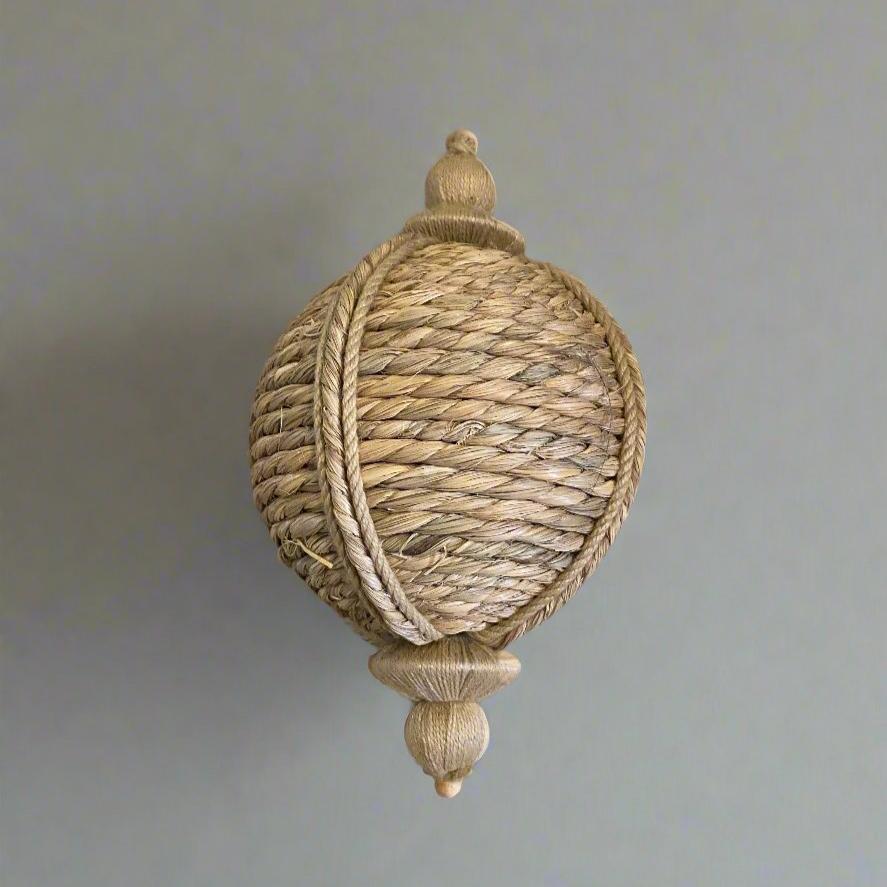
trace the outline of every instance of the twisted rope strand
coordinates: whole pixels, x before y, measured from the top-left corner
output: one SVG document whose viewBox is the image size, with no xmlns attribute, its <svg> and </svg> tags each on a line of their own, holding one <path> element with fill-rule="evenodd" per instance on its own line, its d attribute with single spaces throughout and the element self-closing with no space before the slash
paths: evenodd
<svg viewBox="0 0 887 887">
<path fill-rule="evenodd" d="M 319 348 L 315 383 L 316 387 L 315 425 L 323 432 L 317 444 L 317 459 L 321 484 L 321 494 L 336 525 L 336 536 L 353 569 L 361 590 L 378 612 L 390 630 L 413 643 L 425 643 L 443 637 L 408 598 L 384 554 L 369 512 L 361 480 L 357 445 L 355 400 L 357 356 L 364 322 L 374 295 L 389 269 L 425 244 L 424 240 L 401 235 L 380 246 L 361 263 L 357 272 L 340 287 L 332 301 Z"/>
</svg>

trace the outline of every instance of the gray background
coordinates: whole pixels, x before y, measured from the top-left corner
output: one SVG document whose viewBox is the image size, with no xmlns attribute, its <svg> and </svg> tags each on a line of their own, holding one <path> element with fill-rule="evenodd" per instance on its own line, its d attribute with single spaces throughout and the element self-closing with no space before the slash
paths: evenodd
<svg viewBox="0 0 887 887">
<path fill-rule="evenodd" d="M 2 885 L 128 885 L 885 885 L 885 415 L 885 137 L 887 13 L 881 3 L 600 3 L 596 4 L 5 1 L 2 13 L 2 310 L 0 316 L 2 523 Z M 650 431 L 647 467 L 631 517 L 601 569 L 562 614 L 514 646 L 525 667 L 520 681 L 488 703 L 493 746 L 457 801 L 442 803 L 408 757 L 400 734 L 407 705 L 366 673 L 367 646 L 279 565 L 251 502 L 245 449 L 251 391 L 272 341 L 313 292 L 346 270 L 420 207 L 424 174 L 453 127 L 473 128 L 500 187 L 499 215 L 524 231 L 530 252 L 584 276 L 630 333 L 648 381 Z"/>
</svg>

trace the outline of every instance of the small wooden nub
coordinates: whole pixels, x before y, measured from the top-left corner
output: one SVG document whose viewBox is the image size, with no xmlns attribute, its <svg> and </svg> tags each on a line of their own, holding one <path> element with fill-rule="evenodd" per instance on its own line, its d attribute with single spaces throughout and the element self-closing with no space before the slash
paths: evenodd
<svg viewBox="0 0 887 887">
<path fill-rule="evenodd" d="M 379 650 L 369 660 L 370 671 L 379 680 L 415 702 L 406 720 L 404 731 L 407 747 L 424 772 L 434 778 L 436 791 L 440 796 L 450 798 L 460 791 L 463 780 L 486 750 L 489 740 L 489 728 L 486 716 L 477 701 L 511 682 L 520 672 L 520 663 L 511 653 L 494 650 L 464 635 L 456 635 L 419 647 L 402 640 Z"/>
<path fill-rule="evenodd" d="M 435 789 L 438 795 L 445 798 L 451 798 L 458 794 L 461 789 L 463 780 L 460 778 L 455 779 L 438 779 L 434 781 Z"/>
</svg>

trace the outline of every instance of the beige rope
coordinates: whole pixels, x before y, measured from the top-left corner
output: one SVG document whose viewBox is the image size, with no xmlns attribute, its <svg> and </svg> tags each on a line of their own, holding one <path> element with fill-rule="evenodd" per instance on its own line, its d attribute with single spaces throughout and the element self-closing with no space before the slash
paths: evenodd
<svg viewBox="0 0 887 887">
<path fill-rule="evenodd" d="M 320 432 L 317 441 L 318 471 L 325 508 L 337 532 L 334 537 L 340 544 L 366 597 L 394 633 L 415 643 L 423 643 L 443 637 L 422 615 L 404 592 L 383 551 L 368 508 L 360 476 L 356 431 L 356 383 L 357 357 L 364 320 L 374 295 L 388 271 L 426 242 L 410 237 L 398 237 L 381 246 L 363 261 L 357 271 L 339 289 L 332 303 L 319 346 L 315 382 L 315 426 Z"/>
</svg>

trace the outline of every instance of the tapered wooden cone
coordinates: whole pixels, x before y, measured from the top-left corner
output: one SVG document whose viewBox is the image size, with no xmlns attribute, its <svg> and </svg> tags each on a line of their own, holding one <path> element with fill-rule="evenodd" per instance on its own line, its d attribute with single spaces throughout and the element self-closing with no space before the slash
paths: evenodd
<svg viewBox="0 0 887 887">
<path fill-rule="evenodd" d="M 436 792 L 443 797 L 453 797 L 460 791 L 462 782 L 486 750 L 489 742 L 489 727 L 484 711 L 476 701 L 509 684 L 520 672 L 520 662 L 511 653 L 494 650 L 464 635 L 456 635 L 420 647 L 402 641 L 383 647 L 369 659 L 370 672 L 380 681 L 416 702 L 406 720 L 404 733 L 408 749 L 423 771 L 434 779 Z"/>
</svg>

